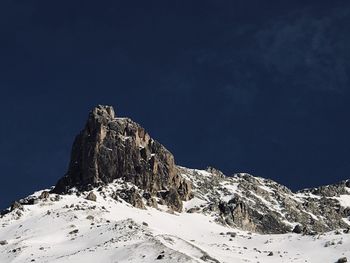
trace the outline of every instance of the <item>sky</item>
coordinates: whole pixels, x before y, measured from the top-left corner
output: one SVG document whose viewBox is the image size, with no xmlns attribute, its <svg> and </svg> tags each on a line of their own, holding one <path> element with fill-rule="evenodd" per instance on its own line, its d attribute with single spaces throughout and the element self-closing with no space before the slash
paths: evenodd
<svg viewBox="0 0 350 263">
<path fill-rule="evenodd" d="M 350 3 L 346 1 L 262 1 L 258 0 L 232 1 L 217 0 L 137 1 L 46 1 L 2 0 L 0 4 L 0 108 L 1 112 L 0 147 L 0 209 L 36 190 L 52 186 L 67 170 L 72 142 L 85 123 L 89 111 L 97 104 L 113 105 L 118 116 L 127 116 L 139 123 L 156 139 L 166 146 L 174 155 L 177 164 L 193 168 L 216 167 L 228 175 L 238 172 L 245 172 L 275 180 L 294 190 L 337 182 L 350 177 L 350 125 L 349 121 L 350 109 Z"/>
</svg>

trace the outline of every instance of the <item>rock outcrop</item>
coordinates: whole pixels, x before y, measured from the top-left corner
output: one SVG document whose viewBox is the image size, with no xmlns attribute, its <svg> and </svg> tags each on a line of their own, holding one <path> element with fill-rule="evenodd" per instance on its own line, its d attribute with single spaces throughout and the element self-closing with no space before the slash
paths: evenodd
<svg viewBox="0 0 350 263">
<path fill-rule="evenodd" d="M 97 198 L 95 194 L 92 192 L 90 192 L 86 197 L 87 200 L 96 202 Z"/>
<path fill-rule="evenodd" d="M 234 175 L 230 177 L 217 175 L 222 173 L 213 168 L 209 168 L 205 171 L 196 170 L 180 167 L 181 173 L 187 176 L 194 186 L 192 190 L 195 197 L 204 201 L 200 206 L 188 208 L 187 212 L 194 212 L 214 215 L 220 223 L 248 231 L 268 234 L 275 233 L 273 234 L 292 232 L 303 234 L 312 234 L 321 233 L 337 229 L 345 229 L 349 227 L 346 222 L 350 215 L 350 208 L 341 204 L 340 200 L 343 195 L 349 196 L 350 192 L 349 181 L 344 181 L 337 184 L 304 190 L 297 193 L 294 193 L 286 187 L 271 180 L 257 177 L 243 173 Z"/>
<path fill-rule="evenodd" d="M 76 138 L 72 148 L 71 159 L 67 173 L 56 185 L 52 192 L 61 194 L 66 193 L 74 187 L 81 191 L 89 190 L 94 187 L 107 184 L 112 182 L 116 179 L 121 178 L 154 196 L 161 192 L 168 205 L 177 211 L 182 211 L 182 200 L 189 200 L 192 196 L 190 183 L 181 177 L 175 164 L 173 155 L 162 145 L 151 138 L 144 128 L 127 118 L 116 118 L 114 109 L 109 106 L 98 106 L 90 112 L 87 123 L 84 128 Z"/>
</svg>

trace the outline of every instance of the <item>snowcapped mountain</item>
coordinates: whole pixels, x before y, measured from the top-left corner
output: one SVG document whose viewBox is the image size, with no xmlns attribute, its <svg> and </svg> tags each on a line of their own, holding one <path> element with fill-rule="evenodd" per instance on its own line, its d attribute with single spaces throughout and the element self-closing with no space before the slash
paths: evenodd
<svg viewBox="0 0 350 263">
<path fill-rule="evenodd" d="M 229 177 L 214 168 L 203 170 L 190 169 L 176 165 L 173 155 L 162 145 L 151 137 L 140 125 L 127 118 L 117 118 L 112 107 L 99 105 L 90 114 L 86 125 L 73 144 L 71 161 L 67 172 L 52 189 L 43 190 L 16 202 L 0 215 L 0 262 L 202 262 L 345 262 L 350 256 L 350 180 L 344 181 L 337 184 L 305 190 L 295 193 L 274 181 L 245 174 L 236 174 Z"/>
</svg>

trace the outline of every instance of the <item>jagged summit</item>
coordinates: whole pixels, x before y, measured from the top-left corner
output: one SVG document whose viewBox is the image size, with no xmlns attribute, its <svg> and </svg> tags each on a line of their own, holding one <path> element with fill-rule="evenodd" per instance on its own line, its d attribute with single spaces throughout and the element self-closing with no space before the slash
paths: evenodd
<svg viewBox="0 0 350 263">
<path fill-rule="evenodd" d="M 110 106 L 103 106 L 99 105 L 91 111 L 84 129 L 79 133 L 74 142 L 72 149 L 71 158 L 68 170 L 65 176 L 60 179 L 53 190 L 54 193 L 65 193 L 70 189 L 74 187 L 80 190 L 88 190 L 94 187 L 104 185 L 110 183 L 119 178 L 132 183 L 146 192 L 150 197 L 160 195 L 175 211 L 181 211 L 182 207 L 182 200 L 188 200 L 191 196 L 191 186 L 189 182 L 181 177 L 175 164 L 173 155 L 162 145 L 150 137 L 148 133 L 138 124 L 127 118 L 116 118 L 114 109 Z"/>
<path fill-rule="evenodd" d="M 112 120 L 116 118 L 115 111 L 113 107 L 112 106 L 104 105 L 99 105 L 93 109 L 90 113 L 89 115 L 89 119 L 92 118 L 103 120 L 104 119 Z"/>
</svg>

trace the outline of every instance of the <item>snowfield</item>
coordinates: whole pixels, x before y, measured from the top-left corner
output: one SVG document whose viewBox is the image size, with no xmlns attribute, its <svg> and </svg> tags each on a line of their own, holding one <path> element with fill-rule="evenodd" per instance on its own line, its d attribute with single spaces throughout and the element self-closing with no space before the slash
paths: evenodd
<svg viewBox="0 0 350 263">
<path fill-rule="evenodd" d="M 166 207 L 141 209 L 135 208 L 123 201 L 118 201 L 98 191 L 94 191 L 97 197 L 97 202 L 85 200 L 87 193 L 58 196 L 51 194 L 49 199 L 41 200 L 37 204 L 24 206 L 23 210 L 14 211 L 0 218 L 0 263 L 40 262 L 55 263 L 77 262 L 92 263 L 151 262 L 209 262 L 213 263 L 250 262 L 335 262 L 342 257 L 350 258 L 350 234 L 346 234 L 341 231 L 327 233 L 315 236 L 305 236 L 298 234 L 262 235 L 242 231 L 216 223 L 211 216 L 200 213 L 177 213 L 169 212 Z M 194 199 L 185 203 L 184 207 L 190 207 L 201 204 L 201 199 Z M 33 196 L 39 196 L 41 192 L 37 192 Z"/>
</svg>

